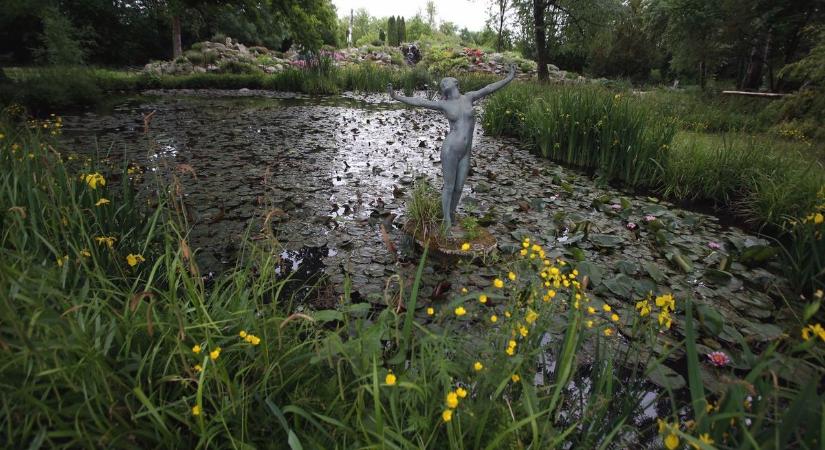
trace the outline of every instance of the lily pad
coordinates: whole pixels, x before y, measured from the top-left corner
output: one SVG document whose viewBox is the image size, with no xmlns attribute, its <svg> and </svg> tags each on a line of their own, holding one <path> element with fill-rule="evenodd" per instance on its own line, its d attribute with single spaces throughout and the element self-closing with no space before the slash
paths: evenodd
<svg viewBox="0 0 825 450">
<path fill-rule="evenodd" d="M 619 274 L 614 277 L 604 281 L 604 285 L 612 292 L 618 296 L 628 299 L 630 299 L 634 290 L 635 280 L 623 274 Z"/>
<path fill-rule="evenodd" d="M 660 387 L 671 390 L 678 390 L 684 388 L 686 385 L 685 379 L 679 374 L 669 367 L 654 361 L 648 365 L 648 377 L 652 383 Z"/>
<path fill-rule="evenodd" d="M 601 234 L 591 234 L 588 238 L 589 241 L 598 247 L 605 248 L 612 248 L 619 247 L 622 243 L 622 238 L 618 236 L 613 235 Z"/>
</svg>

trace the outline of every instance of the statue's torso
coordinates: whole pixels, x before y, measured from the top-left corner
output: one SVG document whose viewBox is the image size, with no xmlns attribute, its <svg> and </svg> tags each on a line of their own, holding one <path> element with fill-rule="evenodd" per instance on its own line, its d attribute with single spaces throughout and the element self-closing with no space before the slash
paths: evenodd
<svg viewBox="0 0 825 450">
<path fill-rule="evenodd" d="M 448 120 L 450 125 L 450 131 L 445 142 L 444 149 L 453 152 L 463 153 L 470 150 L 472 145 L 472 139 L 475 123 L 475 111 L 473 107 L 472 100 L 468 97 L 463 95 L 458 98 L 453 100 L 442 101 L 444 113 Z"/>
</svg>

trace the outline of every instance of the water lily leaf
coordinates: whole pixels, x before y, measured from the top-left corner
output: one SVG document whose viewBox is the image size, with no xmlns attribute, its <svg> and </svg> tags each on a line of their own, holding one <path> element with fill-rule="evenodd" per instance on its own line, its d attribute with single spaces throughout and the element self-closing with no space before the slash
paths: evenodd
<svg viewBox="0 0 825 450">
<path fill-rule="evenodd" d="M 578 263 L 576 267 L 578 271 L 582 274 L 580 275 L 589 277 L 592 286 L 596 286 L 602 283 L 604 272 L 602 268 L 588 261 L 583 261 Z"/>
<path fill-rule="evenodd" d="M 703 331 L 712 336 L 718 336 L 724 328 L 725 322 L 723 317 L 716 309 L 704 304 L 697 304 L 697 310 L 699 321 Z"/>
<path fill-rule="evenodd" d="M 579 248 L 574 246 L 569 248 L 569 252 L 574 259 L 578 261 L 584 261 L 586 258 L 585 254 L 583 250 Z"/>
<path fill-rule="evenodd" d="M 618 236 L 613 235 L 601 234 L 591 234 L 588 238 L 589 241 L 598 247 L 605 248 L 612 248 L 620 246 L 622 242 L 622 238 Z"/>
<path fill-rule="evenodd" d="M 629 299 L 632 296 L 635 280 L 623 274 L 619 274 L 614 277 L 604 281 L 604 285 L 612 292 L 616 295 Z"/>
<path fill-rule="evenodd" d="M 745 264 L 751 265 L 760 264 L 768 260 L 775 255 L 779 251 L 775 248 L 768 245 L 755 245 L 747 248 L 743 251 L 740 257 L 740 261 Z"/>
<path fill-rule="evenodd" d="M 637 265 L 629 261 L 625 260 L 620 260 L 616 265 L 619 271 L 623 273 L 628 275 L 632 275 L 636 274 L 638 270 Z"/>
<path fill-rule="evenodd" d="M 637 296 L 643 297 L 648 294 L 656 291 L 657 285 L 654 281 L 648 278 L 643 278 L 634 281 L 634 291 Z"/>
<path fill-rule="evenodd" d="M 672 369 L 653 360 L 648 367 L 648 378 L 656 385 L 663 388 L 673 390 L 678 390 L 684 388 L 686 385 L 685 379 L 679 374 Z"/>
<path fill-rule="evenodd" d="M 643 265 L 648 274 L 658 283 L 661 283 L 667 279 L 666 275 L 662 271 L 657 264 L 650 262 L 644 262 Z"/>
<path fill-rule="evenodd" d="M 714 284 L 721 285 L 727 284 L 733 277 L 731 273 L 721 270 L 710 268 L 705 270 L 704 275 L 704 279 Z"/>
<path fill-rule="evenodd" d="M 743 327 L 743 331 L 759 341 L 770 341 L 779 338 L 783 332 L 781 328 L 775 325 L 771 324 L 746 321 Z"/>
</svg>

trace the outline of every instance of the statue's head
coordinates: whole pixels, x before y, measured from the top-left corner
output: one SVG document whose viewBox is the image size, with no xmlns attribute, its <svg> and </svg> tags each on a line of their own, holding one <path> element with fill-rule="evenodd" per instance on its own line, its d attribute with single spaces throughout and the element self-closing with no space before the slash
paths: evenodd
<svg viewBox="0 0 825 450">
<path fill-rule="evenodd" d="M 439 85 L 441 94 L 443 99 L 453 99 L 458 98 L 460 94 L 458 86 L 458 80 L 454 78 L 450 77 L 445 77 L 440 81 Z"/>
</svg>

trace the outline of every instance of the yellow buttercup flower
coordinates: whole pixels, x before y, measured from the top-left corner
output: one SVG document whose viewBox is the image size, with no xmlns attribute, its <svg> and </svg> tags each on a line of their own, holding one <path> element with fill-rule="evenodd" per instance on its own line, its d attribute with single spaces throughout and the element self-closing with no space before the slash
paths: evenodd
<svg viewBox="0 0 825 450">
<path fill-rule="evenodd" d="M 594 323 L 593 320 L 587 320 L 586 323 L 587 328 L 592 328 Z"/>
<path fill-rule="evenodd" d="M 201 410 L 200 406 L 196 405 L 194 405 L 191 410 L 193 416 L 198 416 L 201 414 Z"/>
<path fill-rule="evenodd" d="M 453 409 L 457 408 L 459 401 L 458 396 L 456 392 L 449 392 L 446 397 L 445 402 L 448 408 Z"/>
<path fill-rule="evenodd" d="M 664 444 L 666 448 L 670 450 L 674 450 L 679 447 L 679 439 L 677 435 L 673 434 L 668 434 L 664 439 Z"/>
<path fill-rule="evenodd" d="M 823 223 L 824 221 L 825 223 L 825 215 L 824 217 L 822 213 L 816 213 L 816 215 L 814 217 L 814 223 L 818 225 Z"/>
<path fill-rule="evenodd" d="M 483 365 L 480 361 L 476 361 L 473 366 L 474 370 L 476 371 L 480 371 L 482 370 L 484 366 Z"/>
<path fill-rule="evenodd" d="M 612 336 L 614 332 L 613 329 L 609 328 L 605 328 L 603 332 L 605 336 Z"/>
<path fill-rule="evenodd" d="M 460 387 L 456 389 L 456 394 L 457 394 L 459 398 L 465 398 L 467 395 L 467 391 L 464 389 Z"/>
<path fill-rule="evenodd" d="M 246 338 L 248 334 L 245 330 L 241 330 L 239 333 L 239 336 L 242 338 Z"/>
<path fill-rule="evenodd" d="M 619 316 L 615 313 L 611 315 L 611 320 L 615 322 L 619 321 Z"/>
<path fill-rule="evenodd" d="M 216 349 L 211 352 L 210 353 L 210 359 L 214 361 L 218 359 L 220 355 L 221 351 L 221 349 L 222 348 L 218 347 Z"/>
<path fill-rule="evenodd" d="M 194 370 L 199 373 L 200 372 L 204 371 L 203 370 L 202 366 L 200 364 L 196 364 L 194 367 Z"/>
<path fill-rule="evenodd" d="M 525 321 L 529 324 L 532 324 L 538 319 L 539 315 L 537 312 L 529 308 L 528 307 L 528 311 L 525 317 Z"/>
<path fill-rule="evenodd" d="M 596 313 L 596 309 L 594 307 L 590 306 L 587 308 L 587 312 L 590 314 L 594 314 Z"/>
<path fill-rule="evenodd" d="M 430 307 L 428 307 L 426 311 L 428 315 L 432 316 L 433 314 L 434 316 L 434 308 Z"/>
<path fill-rule="evenodd" d="M 612 308 L 611 307 L 610 305 L 606 304 L 604 304 L 602 308 L 605 312 L 610 312 Z"/>
<path fill-rule="evenodd" d="M 447 409 L 442 412 L 442 418 L 444 422 L 450 422 L 452 419 L 453 412 L 451 409 Z"/>
<path fill-rule="evenodd" d="M 490 320 L 492 323 L 496 323 L 498 321 L 498 317 L 496 315 L 492 315 L 490 318 Z"/>
<path fill-rule="evenodd" d="M 520 381 L 520 376 L 517 374 L 513 374 L 511 377 L 512 382 L 516 383 Z"/>
<path fill-rule="evenodd" d="M 385 380 L 385 384 L 391 386 L 395 385 L 397 381 L 397 377 L 391 372 L 390 372 L 386 375 Z"/>
<path fill-rule="evenodd" d="M 145 261 L 144 257 L 142 255 L 138 254 L 131 254 L 127 255 L 126 260 L 129 266 L 133 267 L 140 263 Z"/>
<path fill-rule="evenodd" d="M 462 306 L 458 306 L 460 307 L 455 308 L 454 313 L 455 311 L 456 316 L 462 316 L 466 314 L 466 310 Z"/>
<path fill-rule="evenodd" d="M 105 198 L 100 198 L 95 204 L 95 206 L 99 206 L 97 207 L 111 203 L 110 200 L 109 200 Z"/>
<path fill-rule="evenodd" d="M 196 354 L 200 354 L 202 350 L 202 347 L 199 345 L 197 344 L 192 347 L 192 352 Z"/>
<path fill-rule="evenodd" d="M 512 280 L 510 281 L 515 281 L 517 277 L 517 275 L 513 272 L 509 272 L 508 275 L 508 279 Z"/>
<path fill-rule="evenodd" d="M 504 282 L 500 279 L 496 278 L 493 282 L 494 287 L 498 288 L 502 288 L 504 286 Z"/>
<path fill-rule="evenodd" d="M 488 301 L 488 297 L 484 294 L 481 294 L 479 297 L 479 299 L 480 303 L 484 304 Z"/>
<path fill-rule="evenodd" d="M 469 251 L 471 247 L 472 246 L 468 243 L 466 242 L 461 245 L 461 250 L 464 251 Z"/>
</svg>

